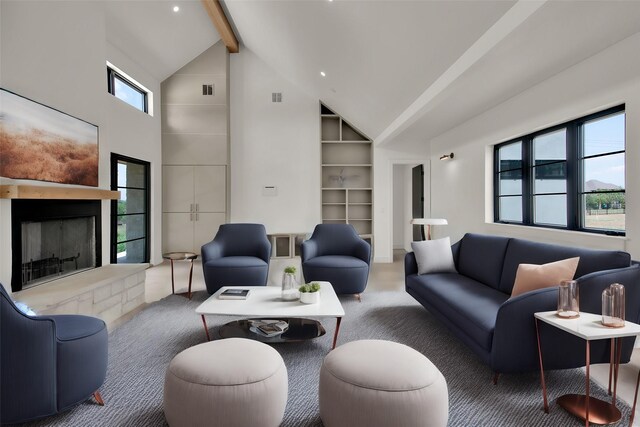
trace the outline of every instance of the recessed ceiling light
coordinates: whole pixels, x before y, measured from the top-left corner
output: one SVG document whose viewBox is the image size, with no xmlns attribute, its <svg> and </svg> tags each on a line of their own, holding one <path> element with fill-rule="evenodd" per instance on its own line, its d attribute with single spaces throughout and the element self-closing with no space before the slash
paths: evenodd
<svg viewBox="0 0 640 427">
<path fill-rule="evenodd" d="M 324 77 L 326 76 L 326 73 L 323 71 L 321 71 L 320 74 L 323 78 Z"/>
<path fill-rule="evenodd" d="M 176 6 L 173 7 L 173 11 L 175 12 L 179 12 L 180 8 L 180 7 L 176 5 Z"/>
</svg>

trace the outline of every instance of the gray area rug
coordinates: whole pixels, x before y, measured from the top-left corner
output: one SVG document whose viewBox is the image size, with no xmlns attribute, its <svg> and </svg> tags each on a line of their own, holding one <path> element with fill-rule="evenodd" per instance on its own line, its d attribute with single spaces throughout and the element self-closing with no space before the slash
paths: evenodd
<svg viewBox="0 0 640 427">
<path fill-rule="evenodd" d="M 555 399 L 565 393 L 584 393 L 584 375 L 581 369 L 549 372 L 547 378 L 551 411 L 547 416 L 542 410 L 542 397 L 538 374 L 503 375 L 496 387 L 491 382 L 492 372 L 423 308 L 405 292 L 367 292 L 361 303 L 351 297 L 340 297 L 346 313 L 337 344 L 360 339 L 385 339 L 409 345 L 427 356 L 442 372 L 448 383 L 450 407 L 449 426 L 577 426 L 582 424 L 555 404 Z M 179 296 L 171 296 L 151 305 L 111 334 L 109 342 L 109 365 L 107 379 L 101 391 L 107 406 L 101 407 L 90 400 L 65 413 L 29 424 L 35 426 L 166 426 L 162 406 L 164 373 L 171 359 L 182 350 L 206 341 L 201 321 L 194 309 L 209 296 L 204 292 L 198 292 L 191 301 Z M 330 349 L 335 323 L 333 319 L 323 322 L 328 334 L 312 341 L 274 345 L 285 360 L 289 377 L 289 396 L 283 426 L 321 426 L 318 404 L 318 381 L 321 362 Z M 235 319 L 222 316 L 210 316 L 206 319 L 213 333 L 216 326 Z M 592 396 L 607 399 L 606 392 L 592 382 Z M 624 423 L 629 417 L 629 407 L 620 402 Z"/>
</svg>

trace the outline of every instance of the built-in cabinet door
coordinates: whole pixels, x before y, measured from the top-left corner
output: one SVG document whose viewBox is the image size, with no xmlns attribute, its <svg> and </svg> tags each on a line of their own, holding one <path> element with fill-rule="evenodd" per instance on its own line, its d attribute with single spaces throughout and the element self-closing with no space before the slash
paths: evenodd
<svg viewBox="0 0 640 427">
<path fill-rule="evenodd" d="M 189 213 L 163 213 L 163 253 L 178 251 L 193 251 L 194 247 L 194 223 L 192 219 L 193 214 Z"/>
<path fill-rule="evenodd" d="M 198 212 L 226 212 L 226 166 L 194 166 L 194 187 L 195 199 L 194 201 L 197 205 Z"/>
<path fill-rule="evenodd" d="M 215 213 L 197 212 L 197 221 L 194 221 L 194 250 L 196 253 L 200 253 L 201 246 L 213 240 L 217 232 L 220 225 L 225 223 L 225 213 Z"/>
<path fill-rule="evenodd" d="M 163 166 L 163 212 L 191 212 L 192 206 L 194 202 L 194 166 Z"/>
</svg>

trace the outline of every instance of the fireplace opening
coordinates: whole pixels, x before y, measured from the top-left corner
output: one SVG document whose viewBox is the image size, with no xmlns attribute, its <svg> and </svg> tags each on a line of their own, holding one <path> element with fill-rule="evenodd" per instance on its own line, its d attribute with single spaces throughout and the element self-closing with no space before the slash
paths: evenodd
<svg viewBox="0 0 640 427">
<path fill-rule="evenodd" d="M 21 223 L 22 255 L 21 263 L 22 271 L 22 289 L 95 267 L 95 216 L 78 218 L 37 221 L 26 221 Z"/>
<path fill-rule="evenodd" d="M 101 205 L 100 201 L 69 200 L 12 200 L 12 290 L 17 291 L 100 266 L 101 255 L 100 246 L 100 219 Z"/>
</svg>

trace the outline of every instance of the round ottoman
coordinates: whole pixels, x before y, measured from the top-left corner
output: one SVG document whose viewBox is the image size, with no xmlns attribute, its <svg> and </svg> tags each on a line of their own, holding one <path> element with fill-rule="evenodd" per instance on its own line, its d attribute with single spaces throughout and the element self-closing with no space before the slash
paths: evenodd
<svg viewBox="0 0 640 427">
<path fill-rule="evenodd" d="M 436 367 L 423 355 L 410 347 L 393 342 L 377 340 L 361 340 L 347 343 L 330 352 L 326 357 L 321 368 L 319 390 L 320 416 L 325 427 L 344 426 L 356 427 L 361 426 L 423 426 L 446 427 L 448 419 L 448 392 L 445 379 Z"/>
<path fill-rule="evenodd" d="M 230 338 L 201 344 L 185 350 L 174 357 L 166 371 L 164 389 L 164 410 L 167 421 L 171 427 L 190 426 L 279 426 L 283 417 L 287 400 L 288 388 L 287 370 L 279 353 L 268 345 L 255 341 L 237 338 Z"/>
</svg>

